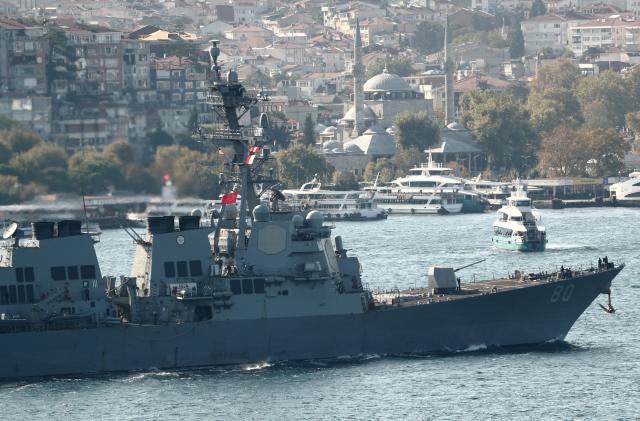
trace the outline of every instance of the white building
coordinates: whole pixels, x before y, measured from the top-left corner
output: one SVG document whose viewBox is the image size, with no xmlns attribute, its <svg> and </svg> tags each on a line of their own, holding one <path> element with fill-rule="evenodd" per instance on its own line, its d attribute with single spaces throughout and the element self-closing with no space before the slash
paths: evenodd
<svg viewBox="0 0 640 421">
<path fill-rule="evenodd" d="M 551 48 L 557 51 L 565 49 L 568 43 L 567 38 L 567 20 L 561 16 L 555 15 L 542 15 L 521 22 L 521 29 L 524 37 L 526 54 L 534 54 L 544 48 Z"/>
<path fill-rule="evenodd" d="M 626 21 L 619 18 L 610 18 L 608 19 L 600 19 L 574 25 L 570 25 L 568 30 L 569 40 L 569 47 L 575 55 L 581 55 L 590 48 L 605 49 L 612 47 L 617 47 L 622 48 L 628 51 L 640 51 L 640 21 Z"/>
</svg>

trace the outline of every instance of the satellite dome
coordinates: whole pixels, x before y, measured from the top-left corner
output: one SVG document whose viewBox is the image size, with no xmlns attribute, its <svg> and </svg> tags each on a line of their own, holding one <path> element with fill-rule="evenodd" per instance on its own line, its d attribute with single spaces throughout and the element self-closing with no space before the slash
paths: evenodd
<svg viewBox="0 0 640 421">
<path fill-rule="evenodd" d="M 363 87 L 364 92 L 408 92 L 412 91 L 411 87 L 406 81 L 396 74 L 390 73 L 385 69 L 382 73 L 373 77 L 366 82 Z"/>
<path fill-rule="evenodd" d="M 253 210 L 253 216 L 255 221 L 258 222 L 267 222 L 269 219 L 269 210 L 266 205 L 260 204 L 262 205 L 257 205 Z"/>
<path fill-rule="evenodd" d="M 292 222 L 295 228 L 296 227 L 302 227 L 303 225 L 303 221 L 304 221 L 302 216 L 298 214 L 297 214 L 292 217 Z"/>
<path fill-rule="evenodd" d="M 324 220 L 322 213 L 316 210 L 313 210 L 307 214 L 306 219 L 311 227 L 317 229 L 321 228 Z"/>
</svg>

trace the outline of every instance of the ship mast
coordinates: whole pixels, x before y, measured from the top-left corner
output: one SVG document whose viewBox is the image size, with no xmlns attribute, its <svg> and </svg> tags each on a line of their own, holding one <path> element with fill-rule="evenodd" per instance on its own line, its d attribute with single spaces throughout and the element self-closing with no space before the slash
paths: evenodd
<svg viewBox="0 0 640 421">
<path fill-rule="evenodd" d="M 221 71 L 221 67 L 217 61 L 220 55 L 219 40 L 212 40 L 209 52 L 213 82 L 206 101 L 221 120 L 226 121 L 225 128 L 216 128 L 212 133 L 200 134 L 202 139 L 207 139 L 217 142 L 224 142 L 229 143 L 233 146 L 234 156 L 232 164 L 238 168 L 239 177 L 235 181 L 240 183 L 240 192 L 241 197 L 238 221 L 238 235 L 237 250 L 242 257 L 246 248 L 246 237 L 247 217 L 250 209 L 254 208 L 258 203 L 258 198 L 254 187 L 256 183 L 268 181 L 253 176 L 252 172 L 257 172 L 260 164 L 265 159 L 249 160 L 250 154 L 256 153 L 254 147 L 262 146 L 267 124 L 263 124 L 261 115 L 261 128 L 255 130 L 251 128 L 243 128 L 240 123 L 241 118 L 254 106 L 259 102 L 259 98 L 248 95 L 245 89 L 239 81 L 236 70 L 229 69 L 223 78 Z"/>
</svg>

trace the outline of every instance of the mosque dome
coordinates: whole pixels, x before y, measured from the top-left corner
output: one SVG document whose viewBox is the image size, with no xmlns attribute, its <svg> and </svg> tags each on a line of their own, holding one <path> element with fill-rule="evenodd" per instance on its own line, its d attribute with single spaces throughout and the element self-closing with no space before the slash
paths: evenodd
<svg viewBox="0 0 640 421">
<path fill-rule="evenodd" d="M 393 156 L 397 152 L 397 148 L 394 137 L 381 130 L 377 132 L 377 130 L 367 129 L 361 136 L 345 144 L 345 151 L 350 151 L 353 146 L 355 146 L 363 152 L 364 154 L 372 156 Z"/>
<path fill-rule="evenodd" d="M 385 67 L 384 72 L 373 77 L 366 82 L 363 87 L 364 92 L 408 92 L 412 91 L 411 87 L 406 81 L 396 74 L 389 73 Z"/>
<path fill-rule="evenodd" d="M 323 150 L 326 151 L 333 151 L 336 149 L 341 149 L 342 145 L 337 141 L 333 140 L 329 140 L 323 143 Z"/>
<path fill-rule="evenodd" d="M 353 143 L 350 143 L 345 146 L 344 151 L 346 153 L 355 153 L 359 154 L 363 153 L 359 146 Z"/>
<path fill-rule="evenodd" d="M 328 126 L 323 130 L 321 134 L 326 135 L 333 135 L 337 132 L 337 128 L 334 126 Z"/>
<path fill-rule="evenodd" d="M 363 104 L 363 113 L 362 115 L 363 121 L 372 120 L 378 119 L 375 113 L 367 104 Z M 355 104 L 347 111 L 341 120 L 344 121 L 355 121 Z"/>
</svg>

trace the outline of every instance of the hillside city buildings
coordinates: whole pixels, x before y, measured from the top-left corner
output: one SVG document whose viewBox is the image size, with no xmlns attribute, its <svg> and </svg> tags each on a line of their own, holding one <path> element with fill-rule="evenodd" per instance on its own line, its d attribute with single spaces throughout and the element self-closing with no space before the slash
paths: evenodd
<svg viewBox="0 0 640 421">
<path fill-rule="evenodd" d="M 69 149 L 102 148 L 117 139 L 127 140 L 143 154 L 149 134 L 160 129 L 174 136 L 189 135 L 195 123 L 211 122 L 204 103 L 209 79 L 208 46 L 211 38 L 223 41 L 222 66 L 235 69 L 249 88 L 266 92 L 271 101 L 259 104 L 259 111 L 273 112 L 276 123 L 293 134 L 293 139 L 299 138 L 307 115 L 314 121 L 318 146 L 337 166 L 361 171 L 369 160 L 395 154 L 394 120 L 401 111 L 424 111 L 434 119 L 455 121 L 456 105 L 464 93 L 478 88 L 502 91 L 528 83 L 545 61 L 563 54 L 579 63 L 585 74 L 594 74 L 606 68 L 621 71 L 640 62 L 640 0 L 608 0 L 603 2 L 544 0 L 546 15 L 530 16 L 532 0 L 470 0 L 465 7 L 447 0 L 422 0 L 382 2 L 301 0 L 293 3 L 279 0 L 106 0 L 0 0 L 0 115 L 16 120 Z M 490 27 L 505 40 L 513 27 L 507 20 L 516 15 L 524 38 L 525 57 L 511 59 L 507 42 L 490 43 L 470 37 L 450 42 L 448 55 L 452 63 L 450 88 L 446 87 L 442 51 L 424 55 L 413 41 L 423 22 L 461 28 Z M 400 57 L 412 64 L 412 75 L 400 76 L 383 64 Z M 446 136 L 467 139 L 460 124 L 452 125 Z M 468 153 L 476 153 L 478 148 L 469 141 Z M 464 140 L 458 142 L 459 153 L 465 153 Z"/>
</svg>

